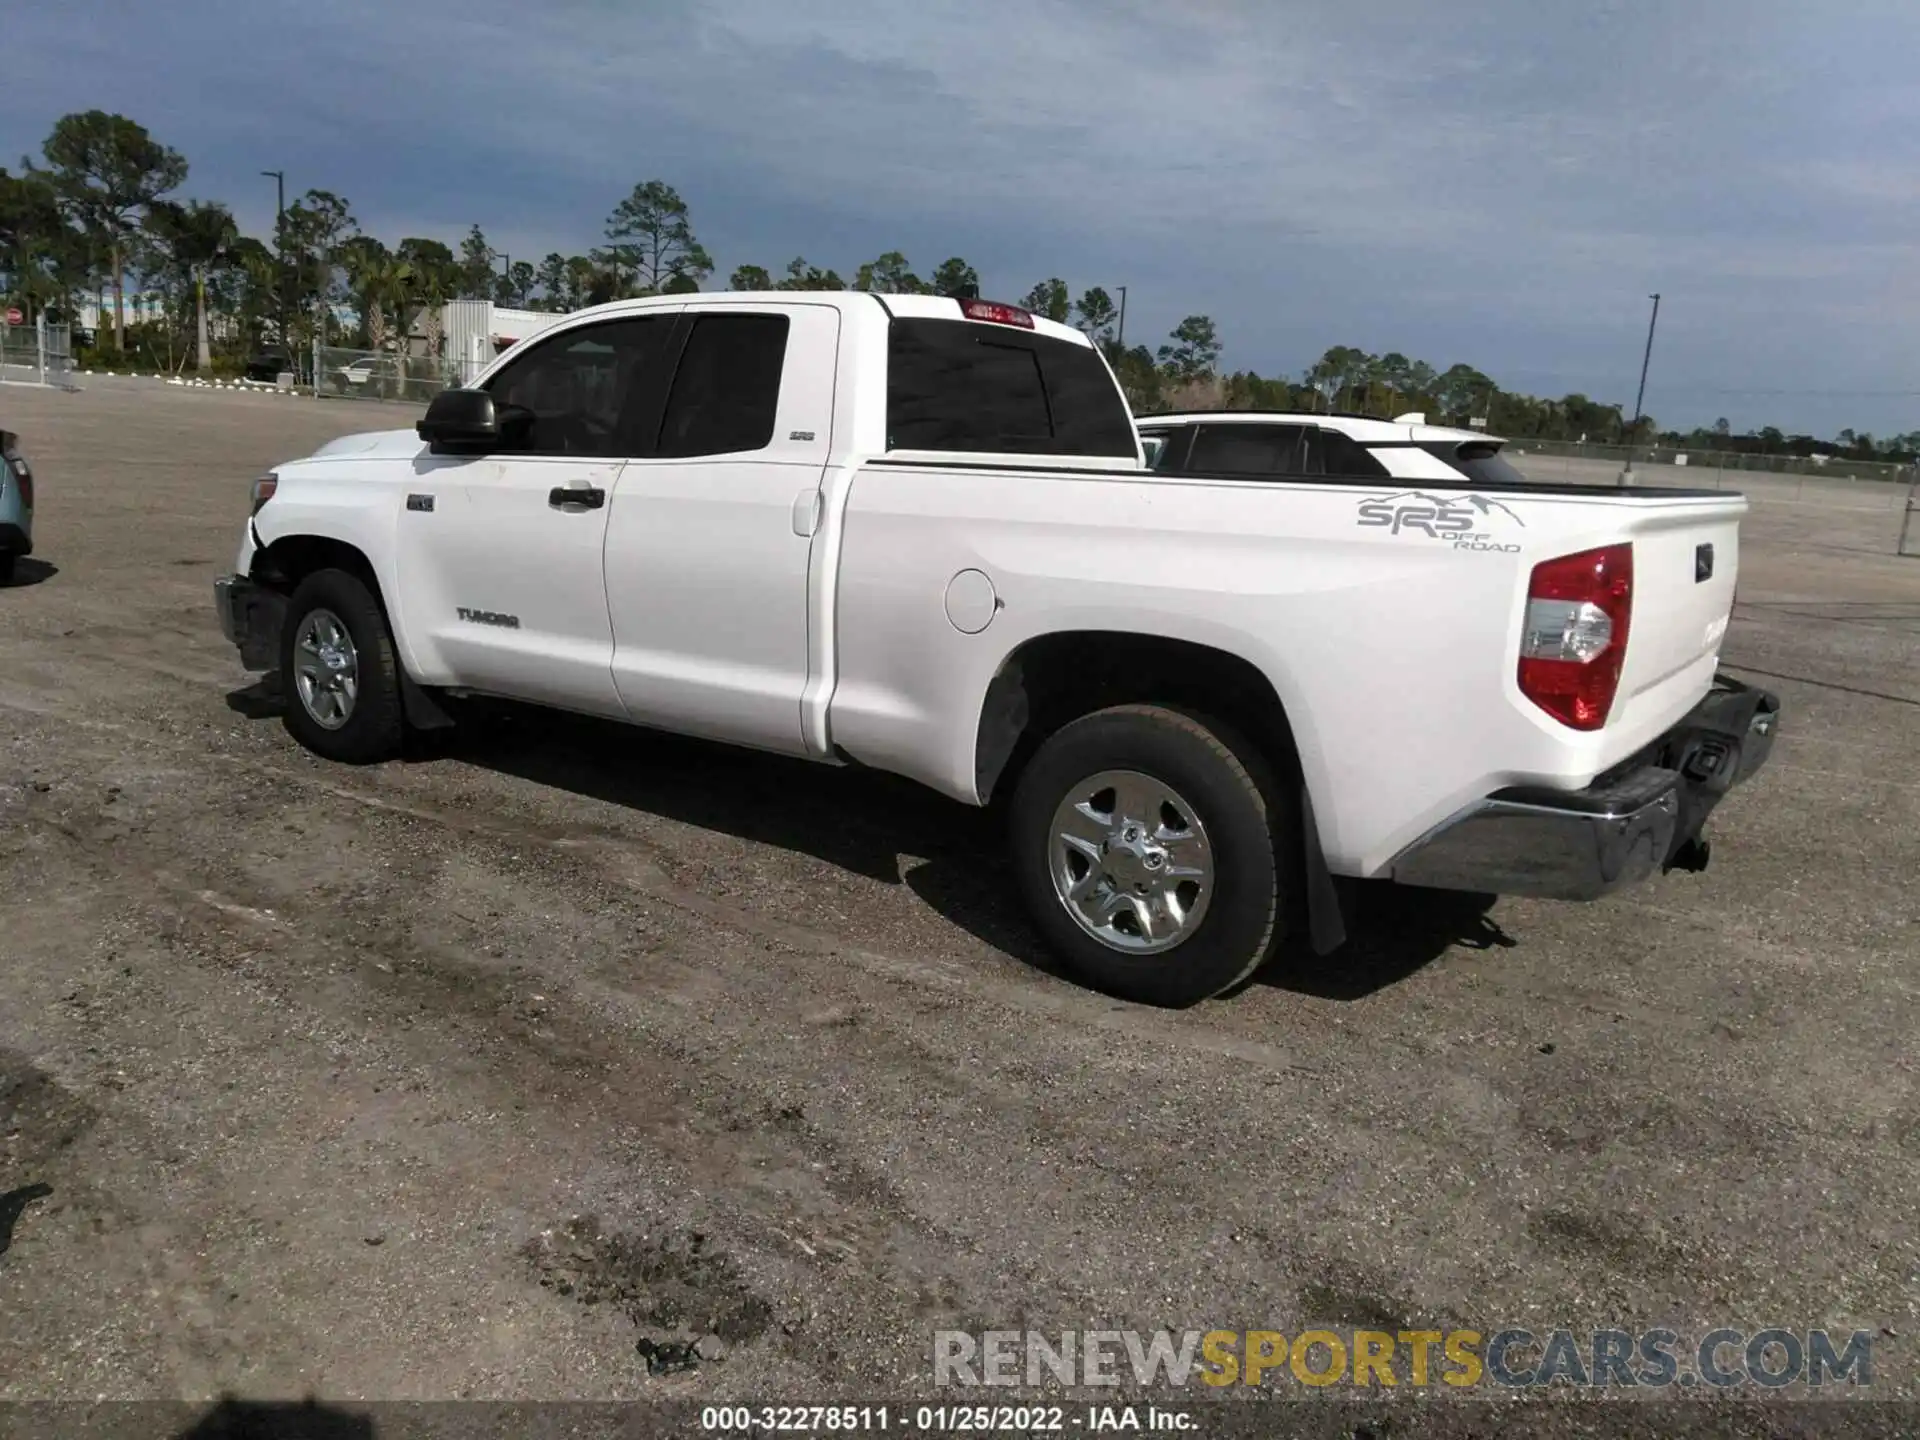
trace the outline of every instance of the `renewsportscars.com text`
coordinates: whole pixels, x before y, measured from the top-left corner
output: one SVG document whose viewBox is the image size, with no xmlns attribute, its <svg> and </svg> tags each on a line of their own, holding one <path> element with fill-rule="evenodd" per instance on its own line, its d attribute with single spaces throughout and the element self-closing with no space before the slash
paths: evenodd
<svg viewBox="0 0 1920 1440">
<path fill-rule="evenodd" d="M 1749 1331 L 1722 1327 L 1691 1340 L 1670 1329 L 1597 1330 L 1583 1337 L 1570 1330 L 1305 1330 L 1291 1334 L 1267 1330 L 1154 1331 L 938 1331 L 933 1338 L 934 1379 L 942 1386 L 1163 1385 L 1406 1388 L 1669 1387 L 1722 1391 L 1736 1387 L 1871 1385 L 1872 1333 L 1772 1327 Z"/>
</svg>

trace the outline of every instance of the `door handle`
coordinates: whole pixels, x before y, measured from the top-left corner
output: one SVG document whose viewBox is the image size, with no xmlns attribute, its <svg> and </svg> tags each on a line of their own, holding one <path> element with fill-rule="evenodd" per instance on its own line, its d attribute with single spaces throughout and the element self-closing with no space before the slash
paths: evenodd
<svg viewBox="0 0 1920 1440">
<path fill-rule="evenodd" d="M 558 508 L 577 507 L 587 509 L 601 508 L 605 501 L 605 490 L 600 488 L 580 486 L 554 487 L 549 493 L 549 505 Z"/>
</svg>

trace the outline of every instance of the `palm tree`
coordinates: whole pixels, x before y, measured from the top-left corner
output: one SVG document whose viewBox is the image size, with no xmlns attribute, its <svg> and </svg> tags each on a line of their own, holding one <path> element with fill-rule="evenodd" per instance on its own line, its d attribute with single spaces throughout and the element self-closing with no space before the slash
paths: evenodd
<svg viewBox="0 0 1920 1440">
<path fill-rule="evenodd" d="M 389 314 L 397 315 L 404 311 L 408 286 L 412 276 L 412 267 L 372 237 L 359 237 L 346 256 L 348 279 L 357 296 L 369 347 L 376 352 L 384 351 L 387 344 Z"/>
<path fill-rule="evenodd" d="M 600 272 L 592 260 L 584 256 L 573 256 L 567 260 L 565 270 L 567 299 L 566 308 L 572 311 L 591 303 L 591 295 L 600 278 Z"/>
<path fill-rule="evenodd" d="M 150 207 L 146 223 L 151 237 L 178 269 L 186 274 L 194 285 L 196 320 L 196 370 L 204 374 L 212 365 L 207 320 L 206 285 L 209 269 L 224 262 L 239 233 L 232 216 L 225 206 L 214 202 L 189 201 L 184 204 L 156 201 Z"/>
<path fill-rule="evenodd" d="M 274 319 L 280 274 L 279 264 L 272 251 L 259 239 L 243 235 L 228 248 L 227 260 L 234 277 L 241 282 L 235 297 L 238 325 L 248 344 L 261 344 L 261 333 Z M 284 347 L 283 336 L 274 342 Z"/>
<path fill-rule="evenodd" d="M 399 318 L 405 322 L 409 308 L 418 307 L 429 354 L 437 367 L 443 327 L 443 306 L 457 285 L 457 262 L 448 247 L 436 240 L 409 238 L 401 241 L 395 252 L 409 267 L 404 286 Z M 403 374 L 411 331 L 407 324 L 401 323 L 396 327 Z"/>
<path fill-rule="evenodd" d="M 414 271 L 410 278 L 410 289 L 421 305 L 421 323 L 429 360 L 440 364 L 444 325 L 443 307 L 451 296 L 456 284 L 456 277 L 451 269 L 433 265 Z"/>
</svg>

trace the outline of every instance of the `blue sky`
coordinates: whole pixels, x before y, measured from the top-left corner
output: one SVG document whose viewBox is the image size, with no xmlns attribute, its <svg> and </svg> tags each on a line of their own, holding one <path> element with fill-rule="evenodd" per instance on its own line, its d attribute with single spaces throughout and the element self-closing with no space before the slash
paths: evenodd
<svg viewBox="0 0 1920 1440">
<path fill-rule="evenodd" d="M 58 114 L 97 105 L 134 116 L 193 163 L 186 194 L 227 201 L 250 229 L 270 228 L 274 190 L 262 167 L 343 195 L 374 234 L 459 237 L 473 221 L 516 259 L 589 249 L 612 206 L 638 181 L 658 177 L 679 188 L 722 275 L 744 261 L 776 269 L 797 254 L 842 271 L 896 248 L 923 274 L 954 253 L 977 266 L 987 295 L 1013 299 L 1044 276 L 1129 289 L 1128 339 L 1156 342 L 1187 313 L 1214 316 L 1231 366 L 1294 374 L 1333 343 L 1479 366 L 1513 389 L 1633 403 L 1651 291 L 1664 294 L 1646 406 L 1662 422 L 1890 432 L 1920 429 L 1920 5 L 1900 0 L 1601 0 L 1545 5 L 1535 0 L 831 0 L 325 0 L 75 0 L 9 7 L 0 154 L 34 153 Z"/>
</svg>

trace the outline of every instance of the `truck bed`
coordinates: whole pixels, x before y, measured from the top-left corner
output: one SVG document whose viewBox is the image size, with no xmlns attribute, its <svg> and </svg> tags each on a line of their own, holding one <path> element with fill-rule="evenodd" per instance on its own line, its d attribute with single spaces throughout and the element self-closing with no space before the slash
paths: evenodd
<svg viewBox="0 0 1920 1440">
<path fill-rule="evenodd" d="M 1748 502 L 1732 491 L 1530 483 L 1496 487 L 1330 476 L 1194 474 L 1007 461 L 890 456 L 867 461 L 849 478 L 832 613 L 837 679 L 831 706 L 832 737 L 857 760 L 906 772 L 960 798 L 974 800 L 979 699 L 1009 654 L 1031 637 L 1060 630 L 1121 631 L 1188 641 L 1248 659 L 1269 679 L 1290 720 L 1329 863 L 1337 874 L 1375 875 L 1403 845 L 1475 798 L 1514 784 L 1576 789 L 1650 742 L 1698 703 L 1711 686 L 1737 574 L 1738 526 Z M 1570 731 L 1518 690 L 1517 654 L 1532 567 L 1539 561 L 1628 540 L 1637 550 L 1634 618 L 1614 710 L 1601 731 Z M 1441 501 L 1479 495 L 1474 532 L 1462 538 L 1363 522 L 1362 507 L 1420 493 Z M 960 634 L 943 609 L 942 588 L 968 570 L 992 577 L 999 608 L 982 634 Z M 1712 545 L 1716 562 L 1711 582 L 1695 583 L 1694 550 Z"/>
</svg>

